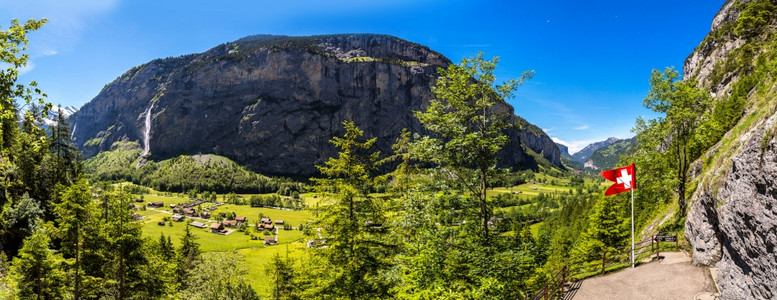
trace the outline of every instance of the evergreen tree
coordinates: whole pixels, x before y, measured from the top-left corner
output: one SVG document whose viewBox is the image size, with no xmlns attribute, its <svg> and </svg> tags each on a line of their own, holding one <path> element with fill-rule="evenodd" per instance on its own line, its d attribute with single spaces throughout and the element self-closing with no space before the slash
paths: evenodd
<svg viewBox="0 0 777 300">
<path fill-rule="evenodd" d="M 81 169 L 80 164 L 77 160 L 78 156 L 78 151 L 74 145 L 71 136 L 70 128 L 63 114 L 60 106 L 58 106 L 56 112 L 56 125 L 51 128 L 51 133 L 49 143 L 49 148 L 54 160 L 55 166 L 56 183 L 67 185 L 73 182 L 80 174 Z"/>
<path fill-rule="evenodd" d="M 23 246 L 19 251 L 19 255 L 13 259 L 9 274 L 11 279 L 15 296 L 21 299 L 60 299 L 64 298 L 65 290 L 65 277 L 59 269 L 62 262 L 62 258 L 50 250 L 49 246 L 50 240 L 47 234 L 43 230 L 39 229 L 26 239 Z"/>
<path fill-rule="evenodd" d="M 61 201 L 55 208 L 55 212 L 59 226 L 59 233 L 61 237 L 61 249 L 65 258 L 73 258 L 74 262 L 71 268 L 74 272 L 73 283 L 73 297 L 78 300 L 81 296 L 82 270 L 82 257 L 84 250 L 83 243 L 86 235 L 88 235 L 88 224 L 93 217 L 94 211 L 90 187 L 85 179 L 81 179 L 62 192 L 60 197 Z"/>
<path fill-rule="evenodd" d="M 140 271 L 141 267 L 147 263 L 143 250 L 143 241 L 141 237 L 141 224 L 134 221 L 130 207 L 132 201 L 129 195 L 121 191 L 110 196 L 110 214 L 105 227 L 108 243 L 105 250 L 110 263 L 108 277 L 113 284 L 109 288 L 118 300 L 130 297 L 134 289 L 140 287 L 142 279 Z"/>
<path fill-rule="evenodd" d="M 197 237 L 193 235 L 188 224 L 185 227 L 185 233 L 181 240 L 181 246 L 178 252 L 177 274 L 178 278 L 178 282 L 182 283 L 183 287 L 186 287 L 186 278 L 195 265 L 195 263 L 199 258 L 200 254 L 199 245 L 196 241 Z"/>
<path fill-rule="evenodd" d="M 272 258 L 270 263 L 266 267 L 266 273 L 272 282 L 271 295 L 272 299 L 282 300 L 291 299 L 299 299 L 296 289 L 295 278 L 296 274 L 291 260 L 287 258 L 285 259 L 280 257 L 280 255 L 276 253 Z"/>
<path fill-rule="evenodd" d="M 316 166 L 325 178 L 312 178 L 318 191 L 335 200 L 324 208 L 324 213 L 318 221 L 320 227 L 327 228 L 322 233 L 327 244 L 327 248 L 311 248 L 313 254 L 320 257 L 322 264 L 317 268 L 326 268 L 324 276 L 318 278 L 314 295 L 320 295 L 324 297 L 358 299 L 372 299 L 389 297 L 390 280 L 384 274 L 391 266 L 391 258 L 397 243 L 389 235 L 387 220 L 382 202 L 369 194 L 375 180 L 370 173 L 376 169 L 380 163 L 378 152 L 371 152 L 371 148 L 375 142 L 375 138 L 361 142 L 357 140 L 364 134 L 350 121 L 343 122 L 346 132 L 343 137 L 334 137 L 331 141 L 340 151 L 337 157 L 332 157 L 322 166 Z"/>
</svg>

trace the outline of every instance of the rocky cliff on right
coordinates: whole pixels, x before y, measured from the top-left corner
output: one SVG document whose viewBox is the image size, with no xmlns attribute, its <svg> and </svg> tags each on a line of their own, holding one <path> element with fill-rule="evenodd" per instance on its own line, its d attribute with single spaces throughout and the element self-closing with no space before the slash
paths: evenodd
<svg viewBox="0 0 777 300">
<path fill-rule="evenodd" d="M 717 117 L 732 119 L 731 129 L 695 163 L 691 171 L 696 186 L 686 220 L 686 237 L 693 248 L 693 263 L 718 268 L 717 280 L 722 299 L 777 299 L 777 256 L 774 249 L 777 244 L 777 133 L 777 0 L 728 0 L 713 20 L 710 33 L 686 60 L 683 72 L 684 80 L 695 80 L 716 98 L 715 104 L 722 112 L 730 112 Z"/>
</svg>

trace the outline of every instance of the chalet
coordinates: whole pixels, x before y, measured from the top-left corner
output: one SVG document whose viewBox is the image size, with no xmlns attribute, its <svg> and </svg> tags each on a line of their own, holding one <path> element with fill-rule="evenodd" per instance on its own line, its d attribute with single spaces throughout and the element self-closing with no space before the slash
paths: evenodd
<svg viewBox="0 0 777 300">
<path fill-rule="evenodd" d="M 225 218 L 226 217 L 226 213 L 222 212 L 220 212 L 219 215 L 220 217 Z"/>
<path fill-rule="evenodd" d="M 183 213 L 187 215 L 192 216 L 196 213 L 195 210 L 194 210 L 190 208 L 185 208 L 183 211 Z"/>
<path fill-rule="evenodd" d="M 174 209 L 176 206 L 176 204 L 171 204 L 168 206 L 172 209 Z"/>
<path fill-rule="evenodd" d="M 158 224 L 160 226 L 165 226 L 166 225 L 165 221 L 159 221 Z"/>
<path fill-rule="evenodd" d="M 143 199 L 138 198 L 134 198 L 133 201 L 136 202 L 143 202 Z"/>
<path fill-rule="evenodd" d="M 136 220 L 141 220 L 143 218 L 140 214 L 136 213 L 133 213 L 132 216 L 133 219 Z"/>
<path fill-rule="evenodd" d="M 223 233 L 224 229 L 225 230 L 223 225 L 220 223 L 212 223 L 210 227 L 212 233 Z"/>
<path fill-rule="evenodd" d="M 203 212 L 199 215 L 203 218 L 210 218 L 211 214 L 208 212 Z"/>
<path fill-rule="evenodd" d="M 191 222 L 189 225 L 193 226 L 197 228 L 206 228 L 207 226 L 206 224 L 199 222 Z"/>
<path fill-rule="evenodd" d="M 238 226 L 237 221 L 231 220 L 225 220 L 224 222 L 223 220 L 223 225 L 227 227 L 236 227 Z"/>
<path fill-rule="evenodd" d="M 178 213 L 179 214 L 183 213 L 183 209 L 181 208 L 175 207 L 177 208 L 173 208 L 172 210 L 174 213 Z"/>
<path fill-rule="evenodd" d="M 272 230 L 274 229 L 274 225 L 270 224 L 261 224 L 260 226 L 264 229 L 268 230 Z"/>
<path fill-rule="evenodd" d="M 234 219 L 239 223 L 246 222 L 246 217 L 242 216 L 238 216 Z"/>
<path fill-rule="evenodd" d="M 164 206 L 163 202 L 148 202 L 148 205 L 146 206 L 153 207 L 160 207 Z"/>
<path fill-rule="evenodd" d="M 184 217 L 182 215 L 178 214 L 174 214 L 172 217 L 172 220 L 176 222 L 178 222 L 183 221 Z"/>
<path fill-rule="evenodd" d="M 277 225 L 283 225 L 284 223 L 284 221 L 282 220 L 275 220 L 274 224 L 275 223 Z"/>
<path fill-rule="evenodd" d="M 266 224 L 270 224 L 271 222 L 270 218 L 264 217 L 265 218 L 261 218 L 261 223 Z"/>
<path fill-rule="evenodd" d="M 264 239 L 264 243 L 267 245 L 274 245 L 278 244 L 278 243 L 275 237 L 265 237 Z"/>
</svg>

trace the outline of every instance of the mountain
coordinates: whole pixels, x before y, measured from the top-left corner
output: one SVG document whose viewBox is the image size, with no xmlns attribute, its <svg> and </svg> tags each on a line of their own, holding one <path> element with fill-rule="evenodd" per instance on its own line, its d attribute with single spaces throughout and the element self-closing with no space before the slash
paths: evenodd
<svg viewBox="0 0 777 300">
<path fill-rule="evenodd" d="M 559 149 L 561 156 L 562 162 L 566 165 L 570 167 L 577 168 L 582 168 L 582 163 L 580 162 L 575 158 L 571 155 L 569 153 L 568 146 L 562 144 L 556 143 L 556 145 Z"/>
<path fill-rule="evenodd" d="M 714 107 L 732 107 L 728 111 L 737 112 L 733 116 L 725 115 L 718 118 L 734 122 L 733 127 L 710 149 L 692 164 L 690 174 L 695 187 L 685 225 L 685 236 L 692 246 L 694 264 L 718 268 L 716 279 L 723 299 L 773 299 L 777 297 L 777 262 L 775 250 L 777 243 L 777 142 L 777 110 L 777 47 L 777 2 L 769 0 L 735 1 L 727 1 L 712 21 L 711 31 L 686 60 L 683 70 L 684 81 L 695 80 L 715 97 Z"/>
<path fill-rule="evenodd" d="M 359 34 L 301 37 L 258 35 L 219 45 L 203 53 L 155 60 L 131 69 L 104 87 L 102 91 L 70 118 L 77 146 L 89 157 L 108 150 L 118 141 L 135 141 L 142 146 L 143 158 L 158 161 L 182 155 L 211 154 L 226 157 L 254 171 L 264 174 L 291 176 L 308 176 L 317 174 L 316 166 L 337 153 L 329 139 L 343 134 L 342 121 L 351 120 L 370 138 L 377 137 L 376 148 L 384 154 L 392 153 L 391 147 L 403 127 L 420 134 L 425 132 L 411 112 L 425 108 L 433 96 L 430 88 L 438 74 L 437 69 L 449 66 L 450 60 L 424 46 L 387 35 Z M 510 121 L 520 128 L 506 130 L 511 143 L 499 154 L 504 167 L 536 167 L 543 160 L 560 167 L 561 160 L 558 148 L 544 132 L 513 114 L 513 107 L 503 104 L 493 109 L 511 114 Z"/>
<path fill-rule="evenodd" d="M 57 116 L 60 110 L 59 111 L 57 107 L 53 107 L 48 113 L 47 117 L 43 118 L 43 127 L 50 127 L 56 125 Z M 66 119 L 78 111 L 78 108 L 71 106 L 63 106 L 65 107 L 60 107 L 62 115 Z"/>
<path fill-rule="evenodd" d="M 571 155 L 577 160 L 581 164 L 587 161 L 593 152 L 599 149 L 610 145 L 621 140 L 615 137 L 611 137 L 606 140 L 598 142 L 593 143 L 588 145 L 579 151 Z"/>
<path fill-rule="evenodd" d="M 628 154 L 635 142 L 635 138 L 630 139 L 625 139 L 619 140 L 614 143 L 596 150 L 590 155 L 589 159 L 585 162 L 585 166 L 595 169 L 601 169 L 605 170 L 614 168 L 622 155 Z"/>
</svg>

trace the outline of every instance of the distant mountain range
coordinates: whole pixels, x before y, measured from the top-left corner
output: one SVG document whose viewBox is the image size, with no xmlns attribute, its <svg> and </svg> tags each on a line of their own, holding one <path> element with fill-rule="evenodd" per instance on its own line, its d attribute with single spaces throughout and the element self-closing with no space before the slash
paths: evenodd
<svg viewBox="0 0 777 300">
<path fill-rule="evenodd" d="M 58 107 L 53 107 L 48 113 L 47 117 L 43 118 L 43 127 L 50 127 L 56 125 L 57 115 L 59 112 Z M 68 118 L 79 110 L 74 106 L 61 106 L 61 112 L 65 119 Z"/>
<path fill-rule="evenodd" d="M 622 139 L 611 137 L 603 141 L 592 143 L 575 153 L 570 155 L 567 146 L 562 144 L 557 144 L 561 153 L 562 161 L 569 166 L 579 168 L 602 169 L 608 169 L 613 168 L 622 154 L 626 154 L 634 143 L 635 138 L 626 139 Z"/>
</svg>

